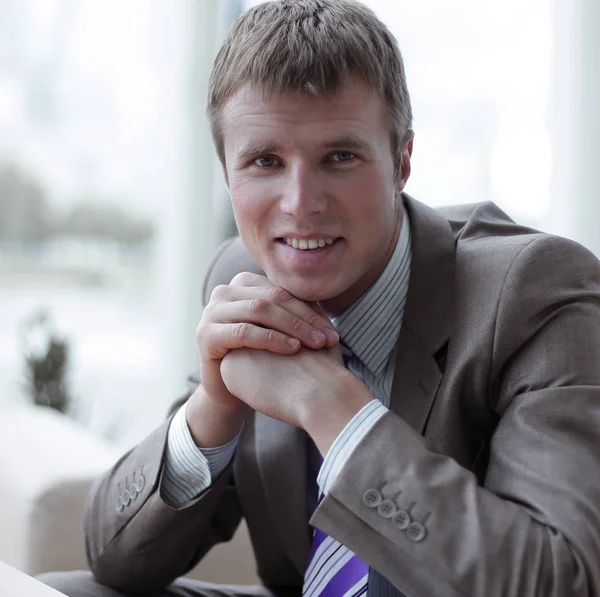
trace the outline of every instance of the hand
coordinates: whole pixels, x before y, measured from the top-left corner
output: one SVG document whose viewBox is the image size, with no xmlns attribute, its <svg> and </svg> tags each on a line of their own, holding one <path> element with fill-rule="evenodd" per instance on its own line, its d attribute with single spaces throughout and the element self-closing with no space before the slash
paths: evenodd
<svg viewBox="0 0 600 597">
<path fill-rule="evenodd" d="M 265 276 L 248 273 L 236 275 L 230 285 L 219 286 L 214 289 L 196 332 L 196 336 L 200 357 L 202 388 L 192 396 L 187 412 L 187 420 L 197 445 L 208 445 L 202 438 L 206 436 L 207 423 L 203 421 L 201 414 L 218 412 L 221 420 L 239 418 L 239 411 L 244 409 L 244 404 L 228 391 L 221 377 L 220 367 L 221 361 L 230 350 L 246 347 L 263 350 L 282 355 L 291 355 L 299 351 L 302 345 L 314 349 L 336 346 L 339 338 L 332 324 L 323 311 L 316 305 L 310 305 L 294 297 L 283 289 L 274 287 Z M 216 424 L 215 416 L 211 415 L 212 423 Z M 221 436 L 232 434 L 231 430 Z"/>
<path fill-rule="evenodd" d="M 296 426 L 301 426 L 302 412 L 305 408 L 310 408 L 310 403 L 331 392 L 331 387 L 337 376 L 343 375 L 346 371 L 343 365 L 339 345 L 332 349 L 311 350 L 303 347 L 294 355 L 285 355 L 250 349 L 238 349 L 229 352 L 221 362 L 221 374 L 228 391 L 240 399 L 254 410 Z"/>
<path fill-rule="evenodd" d="M 339 337 L 330 321 L 323 312 L 294 297 L 283 289 L 274 287 L 265 276 L 248 273 L 236 275 L 230 285 L 219 286 L 214 289 L 197 328 L 196 337 L 200 355 L 202 384 L 206 392 L 215 399 L 231 399 L 220 377 L 220 362 L 230 350 L 244 347 L 265 350 L 284 355 L 295 354 L 302 345 L 314 349 L 337 345 Z"/>
<path fill-rule="evenodd" d="M 249 407 L 266 415 L 304 429 L 312 436 L 324 455 L 336 437 L 355 414 L 373 398 L 366 386 L 344 367 L 339 345 L 331 349 L 313 350 L 302 348 L 294 355 L 282 355 L 253 349 L 239 349 L 229 352 L 221 363 L 221 374 L 228 391 L 246 403 Z"/>
</svg>

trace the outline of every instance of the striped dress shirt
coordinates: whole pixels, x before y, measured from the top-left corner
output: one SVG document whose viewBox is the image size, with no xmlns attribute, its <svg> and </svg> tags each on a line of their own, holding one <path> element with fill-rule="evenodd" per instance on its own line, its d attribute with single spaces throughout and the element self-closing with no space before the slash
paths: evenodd
<svg viewBox="0 0 600 597">
<path fill-rule="evenodd" d="M 382 274 L 362 297 L 348 309 L 332 320 L 340 337 L 348 368 L 369 388 L 374 398 L 353 417 L 333 443 L 324 460 L 317 478 L 320 491 L 325 495 L 355 448 L 372 427 L 388 409 L 395 364 L 395 347 L 401 328 L 408 289 L 411 260 L 411 235 L 408 214 L 404 212 L 403 222 L 397 244 Z M 195 445 L 185 418 L 186 403 L 176 413 L 169 428 L 161 495 L 166 502 L 175 507 L 185 504 L 207 488 L 216 477 L 227 467 L 233 456 L 239 436 L 222 446 L 210 449 L 200 449 Z M 369 594 L 381 596 L 381 592 L 375 589 L 369 579 Z"/>
</svg>

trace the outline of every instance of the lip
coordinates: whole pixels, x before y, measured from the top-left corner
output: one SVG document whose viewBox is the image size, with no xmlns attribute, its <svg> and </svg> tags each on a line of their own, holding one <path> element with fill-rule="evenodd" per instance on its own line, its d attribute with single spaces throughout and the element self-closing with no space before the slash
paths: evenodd
<svg viewBox="0 0 600 597">
<path fill-rule="evenodd" d="M 335 235 L 327 234 L 317 234 L 303 235 L 295 233 L 287 233 L 276 237 L 275 240 L 278 241 L 284 240 L 287 238 L 291 238 L 301 240 L 308 240 L 329 239 L 333 239 L 335 242 L 343 237 Z"/>
<path fill-rule="evenodd" d="M 331 245 L 310 250 L 295 249 L 287 244 L 283 238 L 277 239 L 275 243 L 281 256 L 285 258 L 286 262 L 299 272 L 303 272 L 307 275 L 314 275 L 316 267 L 321 272 L 325 271 L 323 268 L 333 267 L 340 255 L 340 251 L 343 251 L 343 237 L 337 237 Z M 300 237 L 307 240 L 311 238 L 335 238 L 333 237 L 316 237 Z"/>
</svg>

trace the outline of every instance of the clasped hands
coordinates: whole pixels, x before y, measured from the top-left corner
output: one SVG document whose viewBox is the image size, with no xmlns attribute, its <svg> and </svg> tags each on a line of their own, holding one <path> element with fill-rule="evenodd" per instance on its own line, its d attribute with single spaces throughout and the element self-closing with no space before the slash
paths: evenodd
<svg viewBox="0 0 600 597">
<path fill-rule="evenodd" d="M 199 447 L 211 447 L 223 444 L 237 434 L 250 409 L 307 430 L 323 453 L 344 426 L 372 397 L 364 385 L 344 368 L 338 334 L 320 306 L 299 300 L 283 289 L 274 287 L 265 276 L 243 273 L 235 277 L 231 284 L 215 287 L 195 334 L 199 351 L 202 385 L 191 398 L 185 415 L 193 437 Z"/>
</svg>

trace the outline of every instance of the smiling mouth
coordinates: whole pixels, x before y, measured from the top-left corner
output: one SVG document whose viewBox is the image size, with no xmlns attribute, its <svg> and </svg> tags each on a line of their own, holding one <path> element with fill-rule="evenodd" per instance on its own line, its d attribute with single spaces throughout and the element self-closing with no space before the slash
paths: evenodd
<svg viewBox="0 0 600 597">
<path fill-rule="evenodd" d="M 328 237 L 309 239 L 299 239 L 291 237 L 283 237 L 277 239 L 277 241 L 294 249 L 305 250 L 314 250 L 334 245 L 334 244 L 341 239 Z"/>
</svg>

